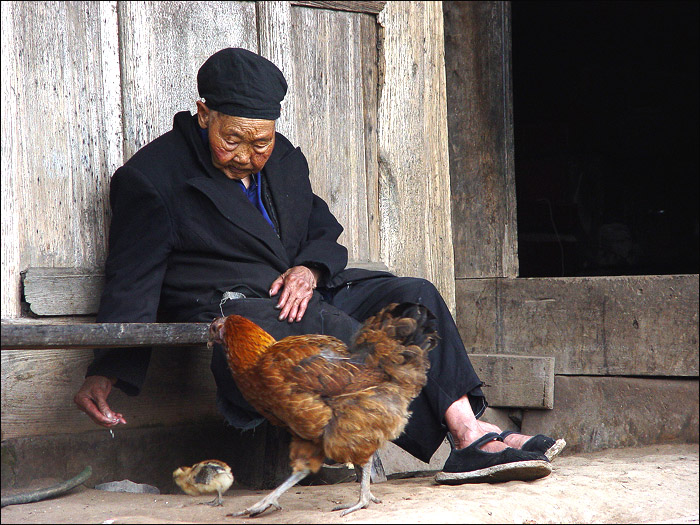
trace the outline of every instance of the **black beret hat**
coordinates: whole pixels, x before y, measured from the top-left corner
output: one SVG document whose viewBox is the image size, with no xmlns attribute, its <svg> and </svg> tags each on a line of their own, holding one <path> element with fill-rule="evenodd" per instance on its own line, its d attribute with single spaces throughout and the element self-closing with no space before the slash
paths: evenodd
<svg viewBox="0 0 700 525">
<path fill-rule="evenodd" d="M 258 119 L 275 120 L 280 116 L 281 103 L 287 91 L 287 84 L 281 71 L 272 62 L 257 54 L 242 48 L 226 48 L 217 52 L 207 59 L 200 68 L 197 75 L 199 97 L 204 98 L 208 108 L 233 116 Z"/>
</svg>

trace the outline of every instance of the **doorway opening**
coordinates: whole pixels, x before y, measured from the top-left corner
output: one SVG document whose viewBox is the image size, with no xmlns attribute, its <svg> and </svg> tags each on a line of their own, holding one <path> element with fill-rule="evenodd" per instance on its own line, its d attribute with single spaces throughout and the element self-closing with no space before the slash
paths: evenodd
<svg viewBox="0 0 700 525">
<path fill-rule="evenodd" d="M 698 138 L 698 26 L 698 2 L 538 2 L 512 2 L 512 69 L 514 112 L 514 132 L 520 277 L 675 274 L 698 273 Z"/>
</svg>

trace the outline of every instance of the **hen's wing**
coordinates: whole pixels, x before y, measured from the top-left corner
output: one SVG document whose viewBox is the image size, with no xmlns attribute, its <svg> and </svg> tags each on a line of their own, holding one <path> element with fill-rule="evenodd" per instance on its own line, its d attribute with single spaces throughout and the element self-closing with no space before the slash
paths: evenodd
<svg viewBox="0 0 700 525">
<path fill-rule="evenodd" d="M 335 397 L 346 395 L 374 386 L 383 378 L 383 372 L 375 368 L 368 368 L 359 360 L 354 358 L 348 353 L 346 345 L 334 337 L 321 335 L 289 336 L 273 345 L 257 364 L 256 371 L 265 387 L 258 397 L 265 410 L 284 422 L 295 433 L 305 439 L 315 440 L 321 436 L 324 428 L 333 416 L 329 400 Z"/>
</svg>

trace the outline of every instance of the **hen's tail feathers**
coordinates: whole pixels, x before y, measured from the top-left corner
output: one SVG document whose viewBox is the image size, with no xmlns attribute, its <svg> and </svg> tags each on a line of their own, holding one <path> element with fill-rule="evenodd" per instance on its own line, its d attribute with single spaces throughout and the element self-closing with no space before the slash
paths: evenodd
<svg viewBox="0 0 700 525">
<path fill-rule="evenodd" d="M 426 383 L 426 373 L 429 368 L 428 352 L 436 346 L 439 338 L 436 327 L 436 318 L 425 306 L 413 303 L 392 303 L 370 318 L 365 321 L 349 350 L 357 358 L 361 358 L 367 366 L 380 366 L 396 383 L 421 387 Z"/>
</svg>

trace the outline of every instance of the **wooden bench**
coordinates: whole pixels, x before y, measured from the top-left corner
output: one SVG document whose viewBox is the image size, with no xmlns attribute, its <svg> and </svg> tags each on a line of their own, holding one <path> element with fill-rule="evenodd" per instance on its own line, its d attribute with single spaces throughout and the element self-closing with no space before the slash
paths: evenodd
<svg viewBox="0 0 700 525">
<path fill-rule="evenodd" d="M 208 323 L 94 323 L 104 279 L 99 271 L 88 269 L 64 268 L 29 268 L 23 275 L 23 292 L 26 314 L 22 319 L 2 319 L 2 350 L 40 350 L 87 349 L 107 347 L 190 347 L 202 354 L 208 335 Z M 469 354 L 473 364 L 485 384 L 483 388 L 491 407 L 553 408 L 554 358 L 548 357 L 514 356 L 483 354 Z M 286 467 L 286 442 L 277 429 L 268 428 L 261 431 L 262 443 L 252 443 L 250 456 L 264 457 L 267 465 L 249 461 L 247 476 L 252 485 L 260 487 L 274 486 Z M 388 270 L 382 263 L 354 262 L 348 266 L 379 270 Z M 199 409 L 203 399 L 208 399 L 208 417 L 213 413 L 213 388 L 198 397 Z M 376 458 L 372 479 L 377 482 L 385 479 L 381 462 Z M 195 374 L 206 374 L 205 356 L 199 355 Z M 143 410 L 139 424 L 149 424 L 152 411 Z M 172 410 L 171 423 L 177 421 L 177 410 Z"/>
</svg>

